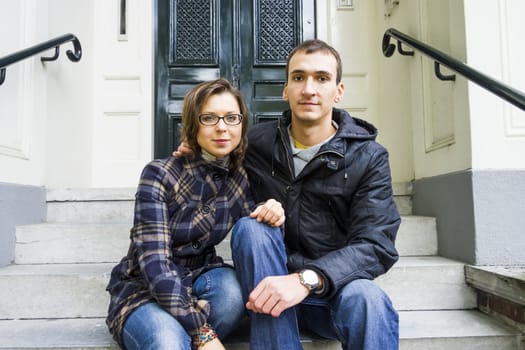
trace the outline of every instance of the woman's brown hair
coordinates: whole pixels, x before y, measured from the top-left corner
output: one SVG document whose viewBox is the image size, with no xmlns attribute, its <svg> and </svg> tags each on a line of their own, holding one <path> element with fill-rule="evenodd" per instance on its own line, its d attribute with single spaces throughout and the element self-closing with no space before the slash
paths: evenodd
<svg viewBox="0 0 525 350">
<path fill-rule="evenodd" d="M 197 141 L 197 135 L 200 125 L 198 117 L 201 112 L 202 107 L 210 96 L 225 93 L 230 93 L 236 99 L 243 117 L 241 124 L 242 126 L 241 139 L 239 145 L 229 154 L 229 170 L 235 169 L 241 165 L 247 148 L 247 135 L 249 112 L 243 96 L 239 89 L 234 86 L 226 79 L 221 78 L 216 80 L 208 81 L 199 84 L 190 90 L 186 95 L 184 99 L 182 113 L 182 124 L 181 137 L 189 146 L 195 154 L 200 154 L 201 148 Z"/>
</svg>

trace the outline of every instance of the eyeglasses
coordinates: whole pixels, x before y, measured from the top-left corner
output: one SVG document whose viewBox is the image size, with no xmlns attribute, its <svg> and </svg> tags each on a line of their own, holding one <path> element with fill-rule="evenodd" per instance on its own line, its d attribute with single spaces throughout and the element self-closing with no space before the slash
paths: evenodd
<svg viewBox="0 0 525 350">
<path fill-rule="evenodd" d="M 203 114 L 198 116 L 199 121 L 202 125 L 209 126 L 213 126 L 218 124 L 219 120 L 223 120 L 226 125 L 233 126 L 238 125 L 242 122 L 243 118 L 243 114 L 237 114 L 229 114 L 220 116 L 213 114 Z"/>
</svg>

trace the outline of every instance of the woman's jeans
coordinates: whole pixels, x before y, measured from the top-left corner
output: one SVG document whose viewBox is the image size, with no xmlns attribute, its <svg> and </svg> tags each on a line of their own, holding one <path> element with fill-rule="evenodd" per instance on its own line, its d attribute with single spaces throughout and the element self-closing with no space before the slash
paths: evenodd
<svg viewBox="0 0 525 350">
<path fill-rule="evenodd" d="M 251 312 L 250 350 L 289 350 L 302 349 L 300 342 L 298 328 L 305 329 L 325 338 L 339 340 L 342 344 L 343 349 L 359 350 L 363 349 L 378 350 L 398 349 L 398 316 L 388 296 L 371 280 L 359 279 L 351 282 L 341 289 L 331 299 L 308 298 L 294 308 L 288 309 L 278 317 Z M 240 278 L 244 300 L 247 301 L 249 294 L 265 276 L 288 274 L 286 263 L 287 259 L 281 230 L 258 222 L 249 218 L 243 218 L 234 225 L 231 241 L 233 260 Z"/>
<path fill-rule="evenodd" d="M 164 349 L 177 350 L 191 350 L 191 338 L 175 318 L 155 302 L 151 302 L 141 306 L 132 313 L 125 322 L 123 332 L 123 342 L 128 350 L 160 350 Z M 218 334 L 220 339 L 224 338 L 239 325 L 240 321 L 246 316 L 245 306 L 242 297 L 239 283 L 234 270 L 228 267 L 223 267 L 210 270 L 204 273 L 196 279 L 193 285 L 193 295 L 199 299 L 207 300 L 210 304 L 211 313 L 208 322 Z"/>
</svg>

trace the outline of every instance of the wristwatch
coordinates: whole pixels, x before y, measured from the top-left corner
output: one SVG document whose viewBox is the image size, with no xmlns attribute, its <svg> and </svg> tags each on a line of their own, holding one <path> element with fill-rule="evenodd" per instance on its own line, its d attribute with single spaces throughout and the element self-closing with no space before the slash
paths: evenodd
<svg viewBox="0 0 525 350">
<path fill-rule="evenodd" d="M 311 291 L 319 287 L 320 283 L 319 278 L 316 272 L 312 270 L 308 269 L 304 269 L 304 270 L 299 271 L 299 275 L 300 283 Z"/>
</svg>

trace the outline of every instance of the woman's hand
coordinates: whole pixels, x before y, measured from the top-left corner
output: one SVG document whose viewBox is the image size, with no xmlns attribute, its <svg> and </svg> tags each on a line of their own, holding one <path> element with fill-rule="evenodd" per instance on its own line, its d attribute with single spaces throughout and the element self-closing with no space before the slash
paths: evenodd
<svg viewBox="0 0 525 350">
<path fill-rule="evenodd" d="M 225 348 L 219 339 L 220 338 L 216 338 L 212 340 L 199 347 L 199 350 L 225 350 Z"/>
<path fill-rule="evenodd" d="M 204 323 L 198 330 L 197 334 L 193 336 L 192 344 L 194 349 L 201 350 L 226 350 L 218 337 L 218 336 L 214 329 L 207 323 Z"/>
<path fill-rule="evenodd" d="M 263 204 L 258 206 L 250 215 L 251 218 L 255 218 L 259 222 L 263 222 L 275 227 L 281 226 L 285 221 L 285 217 L 284 210 L 281 203 L 273 199 L 269 199 Z"/>
</svg>

